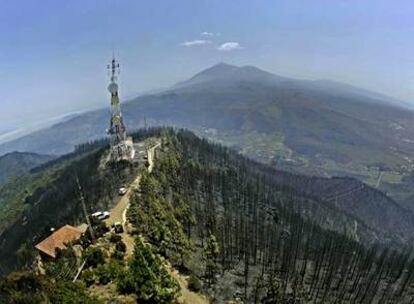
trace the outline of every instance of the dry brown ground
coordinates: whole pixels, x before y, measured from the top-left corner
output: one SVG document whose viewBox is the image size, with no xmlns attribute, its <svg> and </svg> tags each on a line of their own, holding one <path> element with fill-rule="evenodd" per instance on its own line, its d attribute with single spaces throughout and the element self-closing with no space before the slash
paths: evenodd
<svg viewBox="0 0 414 304">
<path fill-rule="evenodd" d="M 176 279 L 180 286 L 181 290 L 181 294 L 179 298 L 178 297 L 178 302 L 181 304 L 206 304 L 210 303 L 210 302 L 207 297 L 198 293 L 192 291 L 188 289 L 188 277 L 180 274 L 180 273 L 169 264 L 168 261 L 165 261 L 166 266 L 165 266 L 169 273 Z"/>
</svg>

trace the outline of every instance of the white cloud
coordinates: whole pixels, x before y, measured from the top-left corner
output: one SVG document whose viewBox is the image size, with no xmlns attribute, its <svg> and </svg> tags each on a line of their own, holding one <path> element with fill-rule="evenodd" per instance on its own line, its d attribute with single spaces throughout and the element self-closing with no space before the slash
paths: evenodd
<svg viewBox="0 0 414 304">
<path fill-rule="evenodd" d="M 243 48 L 238 42 L 224 42 L 226 43 L 222 43 L 219 47 L 218 45 L 217 50 L 222 51 L 228 51 L 239 50 Z"/>
<path fill-rule="evenodd" d="M 201 33 L 201 35 L 206 36 L 215 36 L 215 34 L 211 32 L 205 31 Z"/>
<path fill-rule="evenodd" d="M 211 41 L 207 40 L 193 40 L 191 41 L 186 41 L 180 44 L 183 46 L 188 47 L 203 45 L 207 44 L 211 44 Z"/>
</svg>

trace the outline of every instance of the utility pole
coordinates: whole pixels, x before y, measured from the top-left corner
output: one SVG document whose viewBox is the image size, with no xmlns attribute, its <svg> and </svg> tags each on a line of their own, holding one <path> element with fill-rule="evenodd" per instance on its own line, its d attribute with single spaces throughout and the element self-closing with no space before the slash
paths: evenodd
<svg viewBox="0 0 414 304">
<path fill-rule="evenodd" d="M 87 211 L 85 201 L 82 190 L 79 180 L 78 176 L 76 176 L 76 180 L 78 188 L 80 199 L 82 206 L 85 218 L 87 222 L 89 232 L 91 237 L 93 241 L 95 241 L 95 237 L 92 225 L 91 224 Z"/>
</svg>

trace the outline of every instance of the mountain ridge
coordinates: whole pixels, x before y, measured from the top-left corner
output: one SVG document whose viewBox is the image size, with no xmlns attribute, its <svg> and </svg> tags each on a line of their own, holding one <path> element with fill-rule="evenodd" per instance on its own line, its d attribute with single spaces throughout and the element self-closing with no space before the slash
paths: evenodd
<svg viewBox="0 0 414 304">
<path fill-rule="evenodd" d="M 125 105 L 139 101 L 143 98 L 154 96 L 163 96 L 168 93 L 209 82 L 217 82 L 226 79 L 234 83 L 245 81 L 250 82 L 278 83 L 285 82 L 290 84 L 294 83 L 307 86 L 317 84 L 313 89 L 319 90 L 321 89 L 325 90 L 331 86 L 337 87 L 342 85 L 342 91 L 346 92 L 352 90 L 362 92 L 370 98 L 375 95 L 378 98 L 393 100 L 392 102 L 385 102 L 385 106 L 403 106 L 396 104 L 397 100 L 391 97 L 343 83 L 335 81 L 322 79 L 320 80 L 311 80 L 295 79 L 281 76 L 271 73 L 250 65 L 245 65 L 240 67 L 226 63 L 220 62 L 198 73 L 186 80 L 178 83 L 170 88 L 143 95 L 124 102 Z M 42 133 L 55 127 L 59 127 L 66 124 L 70 124 L 80 116 L 90 116 L 97 112 L 105 111 L 103 109 L 100 109 L 78 114 L 75 116 L 46 128 L 36 131 L 18 138 L 0 144 L 0 155 L 10 152 L 14 150 L 19 150 L 29 152 L 40 152 L 40 149 L 31 149 L 30 145 L 18 144 L 28 140 L 32 134 Z M 51 153 L 63 154 L 69 152 L 68 148 L 64 148 L 64 151 L 51 149 Z M 398 103 L 403 103 L 404 106 L 408 104 L 398 100 Z M 105 132 L 101 132 L 99 136 L 104 136 Z M 93 140 L 97 138 L 93 136 L 89 139 Z M 84 138 L 83 141 L 88 140 L 88 138 Z M 80 139 L 78 143 L 83 142 Z M 318 87 L 322 84 L 322 88 Z M 73 148 L 76 144 L 74 142 Z"/>
<path fill-rule="evenodd" d="M 380 303 L 385 299 L 408 304 L 412 299 L 414 272 L 411 249 L 398 242 L 412 239 L 414 222 L 412 211 L 397 220 L 394 211 L 401 214 L 401 208 L 381 192 L 350 178 L 314 178 L 287 173 L 246 158 L 230 149 L 198 137 L 188 131 L 169 128 L 151 128 L 132 135 L 135 141 L 160 142 L 150 169 L 123 162 L 102 167 L 102 160 L 107 158 L 108 141 L 85 144 L 73 154 L 64 156 L 32 173 L 31 180 L 13 181 L 15 194 L 21 194 L 16 203 L 23 207 L 0 236 L 0 272 L 8 276 L 0 279 L 0 293 L 7 302 L 31 301 L 35 297 L 55 303 L 68 303 L 81 293 L 83 303 L 133 302 L 172 303 L 181 302 L 208 303 L 209 299 L 223 304 L 242 296 L 245 303 L 335 302 L 339 299 L 345 303 L 361 302 Z M 40 258 L 32 246 L 50 235 L 50 228 L 83 223 L 85 208 L 91 213 L 112 206 L 110 218 L 103 222 L 91 218 L 94 235 L 86 234 L 59 252 L 54 259 Z M 343 204 L 361 205 L 371 211 L 358 218 L 340 209 Z M 106 226 L 122 215 L 124 231 L 117 231 Z M 79 204 L 79 184 L 83 185 L 84 207 Z M 123 196 L 117 195 L 120 184 L 131 189 Z M 381 223 L 376 229 L 370 227 L 374 216 Z M 360 187 L 358 196 L 348 192 L 356 186 Z M 37 286 L 20 293 L 22 286 Z M 292 286 L 292 293 L 282 286 Z M 89 295 L 93 302 L 82 295 Z"/>
<path fill-rule="evenodd" d="M 357 89 L 347 87 L 340 92 L 331 88 L 337 84 L 284 78 L 250 66 L 239 67 L 221 63 L 200 72 L 188 80 L 163 91 L 146 94 L 122 103 L 123 116 L 128 130 L 132 131 L 148 125 L 153 126 L 173 126 L 191 129 L 199 135 L 232 146 L 245 155 L 267 163 L 272 163 L 285 170 L 319 176 L 353 176 L 374 186 L 380 170 L 385 167 L 390 177 L 394 180 L 409 174 L 410 163 L 414 160 L 414 112 L 364 94 Z M 77 144 L 105 137 L 109 115 L 105 108 L 76 116 L 67 121 L 31 134 L 0 146 L 0 155 L 13 150 L 28 151 L 44 154 L 64 154 L 73 150 Z M 411 193 L 406 193 L 399 202 L 404 202 Z M 405 202 L 404 206 L 414 210 L 414 206 Z"/>
<path fill-rule="evenodd" d="M 178 83 L 171 88 L 179 88 L 183 86 L 198 84 L 205 82 L 214 81 L 225 79 L 229 79 L 232 81 L 241 81 L 245 80 L 250 81 L 264 81 L 277 83 L 280 82 L 295 82 L 312 86 L 317 89 L 328 90 L 338 90 L 339 93 L 351 93 L 357 95 L 361 95 L 387 103 L 394 106 L 406 107 L 414 110 L 414 106 L 406 102 L 390 96 L 350 84 L 344 82 L 328 79 L 317 79 L 313 80 L 305 79 L 300 79 L 283 76 L 270 72 L 252 65 L 246 65 L 238 66 L 222 62 L 216 64 L 197 73 L 189 79 Z"/>
</svg>

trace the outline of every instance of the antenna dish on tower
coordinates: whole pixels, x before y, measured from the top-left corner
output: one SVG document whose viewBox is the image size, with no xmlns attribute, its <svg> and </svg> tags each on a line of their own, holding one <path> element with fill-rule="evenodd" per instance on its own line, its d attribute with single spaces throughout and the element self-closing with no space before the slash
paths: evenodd
<svg viewBox="0 0 414 304">
<path fill-rule="evenodd" d="M 118 92 L 118 85 L 116 83 L 112 82 L 113 83 L 110 83 L 108 87 L 108 91 L 112 94 L 114 94 Z"/>
</svg>

